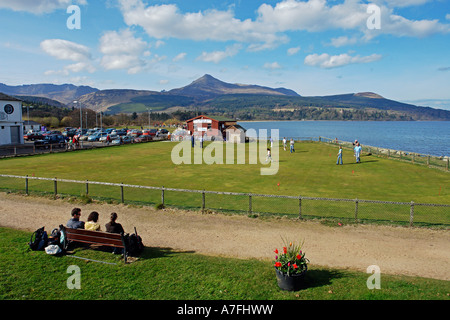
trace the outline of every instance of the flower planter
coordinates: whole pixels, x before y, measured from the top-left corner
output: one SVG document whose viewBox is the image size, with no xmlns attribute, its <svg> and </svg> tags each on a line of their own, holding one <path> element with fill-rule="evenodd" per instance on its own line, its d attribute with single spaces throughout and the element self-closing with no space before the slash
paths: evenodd
<svg viewBox="0 0 450 320">
<path fill-rule="evenodd" d="M 277 269 L 275 269 L 276 273 L 278 286 L 283 290 L 290 291 L 296 291 L 300 290 L 303 286 L 304 278 L 305 275 L 307 270 L 307 266 L 305 266 L 305 269 L 300 273 L 291 275 L 285 274 L 280 271 Z"/>
</svg>

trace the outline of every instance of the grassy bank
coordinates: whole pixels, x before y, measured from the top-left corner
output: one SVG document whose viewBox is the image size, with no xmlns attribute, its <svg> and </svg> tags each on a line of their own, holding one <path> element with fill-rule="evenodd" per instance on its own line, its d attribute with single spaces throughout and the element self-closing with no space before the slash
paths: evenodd
<svg viewBox="0 0 450 320">
<path fill-rule="evenodd" d="M 449 300 L 450 282 L 414 277 L 381 275 L 381 289 L 369 290 L 366 284 L 369 274 L 354 271 L 330 269 L 311 265 L 306 276 L 304 289 L 296 292 L 286 292 L 278 288 L 271 261 L 233 259 L 205 256 L 189 252 L 178 252 L 168 248 L 146 247 L 141 259 L 126 265 L 120 257 L 107 252 L 77 248 L 71 255 L 57 257 L 48 255 L 44 252 L 29 251 L 27 244 L 31 235 L 27 232 L 0 228 L 0 250 L 2 258 L 0 262 L 0 300 L 212 300 L 392 300 Z M 74 272 L 68 272 L 68 268 L 74 265 L 80 268 L 80 289 L 68 289 L 67 282 Z M 107 264 L 78 259 L 73 256 L 111 263 Z"/>
</svg>

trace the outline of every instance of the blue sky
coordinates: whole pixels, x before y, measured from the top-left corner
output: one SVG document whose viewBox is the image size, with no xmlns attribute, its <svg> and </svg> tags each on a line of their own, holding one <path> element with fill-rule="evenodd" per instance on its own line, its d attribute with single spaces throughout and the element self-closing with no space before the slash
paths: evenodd
<svg viewBox="0 0 450 320">
<path fill-rule="evenodd" d="M 402 101 L 423 101 L 422 105 L 427 105 L 450 109 L 450 2 L 446 0 L 260 0 L 210 0 L 206 1 L 174 0 L 0 0 L 0 16 L 3 26 L 0 39 L 0 82 L 10 85 L 45 83 L 87 85 L 101 89 L 125 88 L 161 91 L 185 86 L 206 73 L 226 82 L 289 88 L 304 96 L 323 95 L 371 91 L 390 99 Z M 66 12 L 71 4 L 79 7 L 79 20 L 71 20 L 75 11 Z M 72 29 L 67 26 L 67 20 L 80 22 L 80 29 Z"/>
</svg>

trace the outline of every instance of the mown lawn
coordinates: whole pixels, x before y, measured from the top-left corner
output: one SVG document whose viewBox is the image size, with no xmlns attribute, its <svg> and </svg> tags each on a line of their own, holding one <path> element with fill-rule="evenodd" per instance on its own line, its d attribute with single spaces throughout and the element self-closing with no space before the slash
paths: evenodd
<svg viewBox="0 0 450 320">
<path fill-rule="evenodd" d="M 351 150 L 344 150 L 344 165 L 336 165 L 337 146 L 314 142 L 297 142 L 295 154 L 279 148 L 279 161 L 271 165 L 279 168 L 275 175 L 261 175 L 261 168 L 270 168 L 266 163 L 249 164 L 249 144 L 245 144 L 246 164 L 227 163 L 224 150 L 223 164 L 173 164 L 171 153 L 177 142 L 155 142 L 80 151 L 12 158 L 0 160 L 0 174 L 96 181 L 171 188 L 294 196 L 373 200 L 404 202 L 450 204 L 450 174 L 439 170 L 369 155 L 362 155 L 362 163 L 356 164 Z M 344 217 L 352 220 L 355 210 L 355 202 L 329 202 L 304 200 L 302 205 L 305 216 Z M 374 205 L 360 202 L 358 217 L 380 220 L 409 222 L 410 209 L 408 205 Z M 298 199 L 285 199 L 253 197 L 252 212 L 298 216 Z M 248 196 L 235 196 L 206 194 L 206 205 L 208 209 L 220 211 L 247 212 L 249 208 Z M 448 224 L 450 217 L 450 208 L 419 207 L 415 206 L 415 221 L 426 223 Z M 165 205 L 199 209 L 202 204 L 202 194 L 165 191 Z M 125 188 L 125 201 L 155 204 L 161 203 L 161 191 Z M 121 201 L 120 188 L 90 184 L 89 196 L 114 201 Z M 87 192 L 84 184 L 58 183 L 58 194 L 79 196 Z M 53 192 L 53 181 L 29 180 L 29 192 Z M 24 180 L 0 178 L 1 190 L 24 190 Z"/>
<path fill-rule="evenodd" d="M 368 289 L 366 283 L 370 274 L 355 271 L 331 269 L 310 265 L 302 291 L 286 292 L 278 288 L 273 267 L 271 261 L 233 259 L 200 255 L 193 252 L 178 252 L 169 248 L 147 247 L 139 260 L 125 265 L 120 257 L 104 251 L 77 248 L 71 254 L 59 257 L 47 255 L 44 251 L 30 251 L 27 244 L 30 238 L 30 233 L 22 231 L 0 228 L 0 300 L 7 300 L 449 300 L 450 282 L 416 277 L 394 276 L 381 274 L 381 289 Z M 78 266 L 80 289 L 69 288 L 67 283 L 76 284 L 70 266 Z M 111 264 L 81 260 L 73 256 L 111 263 Z"/>
</svg>

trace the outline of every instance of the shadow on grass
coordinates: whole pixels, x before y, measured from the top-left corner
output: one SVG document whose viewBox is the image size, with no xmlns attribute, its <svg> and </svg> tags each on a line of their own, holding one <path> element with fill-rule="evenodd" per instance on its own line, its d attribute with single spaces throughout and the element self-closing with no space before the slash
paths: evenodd
<svg viewBox="0 0 450 320">
<path fill-rule="evenodd" d="M 145 247 L 143 251 L 140 256 L 140 259 L 151 259 L 169 257 L 167 256 L 177 255 L 181 253 L 186 254 L 191 254 L 196 252 L 194 251 L 177 251 L 173 249 L 168 247 L 164 248 L 160 247 Z"/>
<path fill-rule="evenodd" d="M 333 280 L 338 279 L 345 277 L 345 274 L 341 272 L 336 270 L 318 269 L 309 269 L 304 276 L 304 280 L 299 290 L 311 289 L 310 288 L 320 287 L 332 284 Z"/>
</svg>

